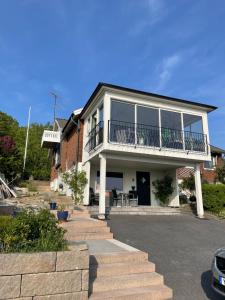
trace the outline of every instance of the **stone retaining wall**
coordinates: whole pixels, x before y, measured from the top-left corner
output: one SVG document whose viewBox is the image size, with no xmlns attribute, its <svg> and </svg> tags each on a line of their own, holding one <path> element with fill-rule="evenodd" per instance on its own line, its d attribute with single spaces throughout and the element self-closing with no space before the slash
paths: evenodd
<svg viewBox="0 0 225 300">
<path fill-rule="evenodd" d="M 82 242 L 72 246 L 70 251 L 54 252 L 24 253 L 0 254 L 0 299 L 21 300 L 83 300 L 88 299 L 89 271 L 89 254 L 87 245 Z"/>
</svg>

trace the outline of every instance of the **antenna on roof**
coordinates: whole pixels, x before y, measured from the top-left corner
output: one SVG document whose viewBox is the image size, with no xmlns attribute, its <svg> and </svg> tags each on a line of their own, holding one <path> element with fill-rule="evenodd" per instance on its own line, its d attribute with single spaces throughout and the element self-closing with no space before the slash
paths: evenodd
<svg viewBox="0 0 225 300">
<path fill-rule="evenodd" d="M 54 118 L 53 123 L 54 121 L 53 125 L 54 127 L 56 116 L 56 109 L 57 99 L 60 97 L 54 92 L 50 92 L 50 94 L 54 99 L 54 109 L 53 110 L 54 114 Z M 54 128 L 53 129 L 54 131 Z"/>
</svg>

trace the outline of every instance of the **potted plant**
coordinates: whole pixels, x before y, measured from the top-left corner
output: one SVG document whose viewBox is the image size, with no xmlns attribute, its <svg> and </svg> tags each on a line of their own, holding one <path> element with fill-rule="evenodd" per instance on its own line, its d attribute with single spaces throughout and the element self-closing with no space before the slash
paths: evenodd
<svg viewBox="0 0 225 300">
<path fill-rule="evenodd" d="M 58 208 L 57 212 L 57 216 L 58 220 L 62 222 L 66 222 L 68 218 L 68 212 L 69 211 L 65 210 L 65 205 L 60 205 Z"/>
<path fill-rule="evenodd" d="M 57 203 L 53 200 L 50 200 L 49 204 L 50 206 L 50 210 L 56 210 Z"/>
</svg>

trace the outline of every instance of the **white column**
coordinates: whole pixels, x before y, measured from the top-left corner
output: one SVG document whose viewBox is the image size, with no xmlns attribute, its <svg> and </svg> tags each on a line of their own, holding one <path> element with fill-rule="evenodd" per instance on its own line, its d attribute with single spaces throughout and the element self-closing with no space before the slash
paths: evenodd
<svg viewBox="0 0 225 300">
<path fill-rule="evenodd" d="M 99 219 L 105 219 L 105 196 L 106 178 L 106 159 L 105 155 L 101 154 L 99 155 L 100 161 L 100 189 L 99 206 Z"/>
<path fill-rule="evenodd" d="M 90 161 L 87 161 L 84 166 L 83 169 L 86 173 L 86 177 L 88 181 L 85 187 L 84 191 L 84 195 L 83 204 L 85 205 L 89 205 L 89 196 L 90 180 L 90 168 L 91 166 Z"/>
<path fill-rule="evenodd" d="M 204 211 L 203 207 L 202 190 L 201 182 L 200 169 L 200 165 L 201 164 L 197 163 L 195 165 L 195 182 L 196 196 L 197 210 L 197 214 L 199 218 L 204 218 Z"/>
</svg>

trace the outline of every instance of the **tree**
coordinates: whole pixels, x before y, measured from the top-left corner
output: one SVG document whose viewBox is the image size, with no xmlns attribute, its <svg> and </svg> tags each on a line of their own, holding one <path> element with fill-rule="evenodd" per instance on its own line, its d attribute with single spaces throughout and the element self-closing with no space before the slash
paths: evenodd
<svg viewBox="0 0 225 300">
<path fill-rule="evenodd" d="M 17 139 L 19 131 L 19 125 L 17 121 L 10 116 L 0 111 L 0 173 L 3 173 L 8 180 L 13 180 L 17 175 L 17 174 L 21 173 L 22 161 L 22 157 L 20 151 L 18 150 Z"/>
<path fill-rule="evenodd" d="M 66 172 L 63 175 L 63 181 L 67 184 L 68 184 L 73 193 L 74 204 L 81 204 L 83 201 L 84 195 L 83 197 L 84 191 L 84 189 L 88 181 L 86 177 L 86 172 L 84 171 L 77 171 L 75 168 L 74 170 Z"/>
<path fill-rule="evenodd" d="M 189 190 L 191 194 L 195 191 L 195 179 L 193 174 L 190 174 L 190 176 L 183 178 L 183 180 L 181 184 L 180 185 L 181 189 L 185 190 Z"/>
<path fill-rule="evenodd" d="M 225 184 L 225 165 L 224 165 L 221 167 L 216 169 L 216 172 L 218 180 L 222 183 Z"/>
<path fill-rule="evenodd" d="M 10 116 L 5 113 L 0 112 L 0 173 L 3 173 L 8 180 L 10 181 L 16 177 L 19 173 L 21 176 L 23 169 L 23 160 L 27 127 L 20 127 L 17 121 Z M 34 179 L 46 180 L 49 179 L 51 165 L 48 156 L 48 149 L 41 148 L 41 139 L 44 129 L 51 127 L 48 122 L 46 125 L 38 124 L 31 124 L 29 132 L 29 136 L 27 154 L 27 158 L 25 172 L 23 175 L 25 179 L 28 179 L 30 175 L 33 175 Z"/>
</svg>

